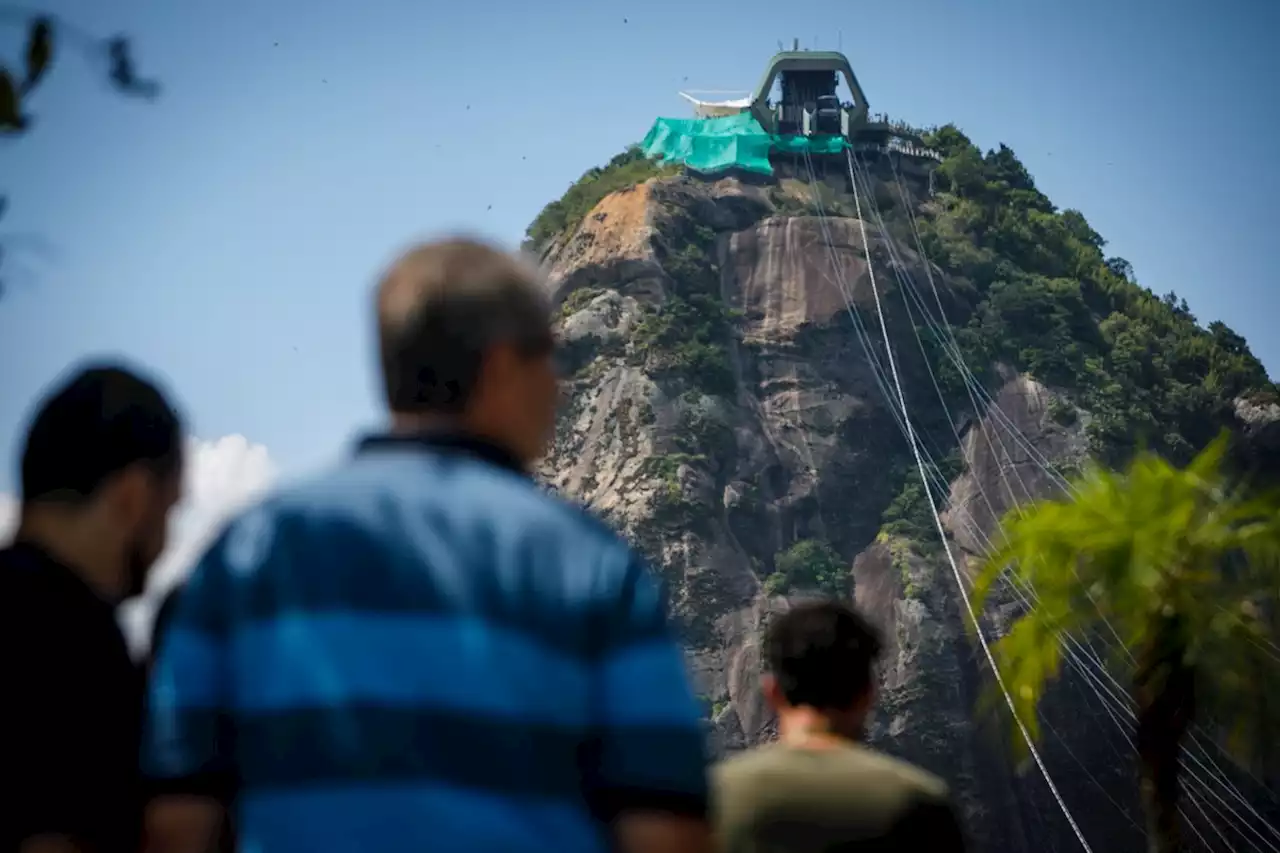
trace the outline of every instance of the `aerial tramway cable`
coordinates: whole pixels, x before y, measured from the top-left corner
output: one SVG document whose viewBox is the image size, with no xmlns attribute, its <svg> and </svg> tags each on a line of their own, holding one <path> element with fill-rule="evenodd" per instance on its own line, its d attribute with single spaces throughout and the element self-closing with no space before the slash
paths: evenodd
<svg viewBox="0 0 1280 853">
<path fill-rule="evenodd" d="M 905 301 L 909 296 L 914 298 L 928 326 L 940 340 L 946 353 L 955 364 L 962 378 L 966 383 L 971 402 L 976 406 L 977 402 L 973 395 L 975 388 L 986 399 L 988 403 L 992 403 L 990 396 L 980 384 L 976 382 L 976 378 L 963 362 L 954 333 L 951 329 L 941 305 L 941 300 L 928 265 L 928 260 L 924 250 L 917 226 L 905 198 L 899 179 L 898 190 L 908 208 L 908 215 L 912 218 L 910 222 L 918 251 L 926 266 L 926 273 L 934 293 L 934 300 L 937 306 L 942 323 L 946 324 L 946 335 L 942 334 L 932 316 L 932 311 L 926 306 L 916 290 L 908 272 L 903 267 L 900 256 L 898 256 L 890 240 L 887 246 L 893 261 L 892 268 L 903 292 Z M 1074 644 L 1074 638 L 1066 637 L 1063 642 L 1065 654 L 1070 665 L 1086 678 L 1086 685 L 1102 704 L 1103 709 L 1121 731 L 1122 735 L 1125 735 L 1125 729 L 1122 722 L 1115 715 L 1113 705 L 1120 705 L 1122 709 L 1131 718 L 1133 714 L 1132 708 L 1112 695 L 1109 700 L 1098 689 L 1095 682 L 1100 683 L 1089 671 L 1089 664 L 1093 663 L 1096 668 L 1100 669 L 1102 673 L 1122 693 L 1126 693 L 1100 663 L 1094 660 L 1090 660 L 1071 647 L 1068 643 Z M 1214 767 L 1206 767 L 1193 752 L 1189 752 L 1188 756 L 1194 764 L 1199 765 L 1200 769 L 1209 773 L 1211 777 L 1219 777 L 1213 780 L 1220 783 L 1233 798 L 1240 802 L 1251 815 L 1273 834 L 1277 831 L 1267 823 L 1251 806 L 1238 789 L 1216 764 L 1211 757 L 1206 754 L 1203 755 Z M 1241 824 L 1255 835 L 1261 839 L 1263 845 L 1272 850 L 1276 849 L 1269 839 L 1246 819 L 1242 819 L 1242 817 L 1231 804 L 1225 801 L 1191 768 L 1187 768 L 1189 777 L 1200 784 L 1205 792 L 1224 806 L 1230 814 L 1229 821 L 1233 819 Z M 1014 436 L 1028 453 L 1028 457 L 1048 475 L 1060 485 L 1070 489 L 1070 484 L 1055 470 L 1051 470 L 1052 466 L 1029 442 L 1017 429 L 1016 425 L 1008 424 L 999 424 L 1013 431 Z M 932 509 L 935 515 L 935 521 L 940 522 L 932 494 L 929 488 L 929 479 L 924 474 L 924 466 L 921 453 L 922 449 L 919 445 L 920 436 L 916 435 L 914 430 L 908 431 L 904 429 L 904 435 L 913 445 L 913 453 L 917 453 L 917 462 L 923 476 L 926 490 L 930 491 L 929 498 Z M 870 179 L 865 173 L 865 168 L 855 170 L 852 157 L 850 157 L 850 175 L 855 191 L 855 202 L 859 209 L 859 215 L 860 225 L 863 229 L 865 245 L 865 227 L 862 223 L 861 214 L 861 202 L 858 196 L 858 188 L 857 173 L 863 173 L 863 185 L 870 187 Z M 1207 823 L 1224 843 L 1228 843 L 1218 828 L 1204 811 L 1204 807 L 1193 790 L 1188 789 L 1188 798 L 1204 817 Z M 1207 848 L 1212 849 L 1212 845 L 1210 845 L 1183 809 L 1183 815 L 1192 831 Z M 932 469 L 933 479 L 945 495 L 947 488 L 946 482 L 939 482 L 942 474 L 931 460 L 928 467 Z M 1017 597 L 1023 601 L 1024 605 L 1030 606 L 1031 603 L 1026 596 L 1010 579 L 1006 578 L 1005 582 L 1014 592 Z M 876 216 L 881 231 L 885 233 L 885 225 L 873 198 L 869 197 L 868 202 L 872 209 L 872 214 Z M 1020 502 L 1008 482 L 1002 466 L 998 466 L 1000 475 L 1004 481 L 1016 508 Z M 975 535 L 975 539 L 982 539 L 988 548 L 991 544 L 986 535 L 979 529 L 969 531 Z M 899 400 L 905 413 L 905 395 L 901 393 L 901 386 L 897 383 L 896 366 L 894 364 L 894 379 L 899 391 Z M 1004 446 L 1003 441 L 997 433 L 996 439 L 1000 444 L 1006 458 L 1012 463 L 1012 458 Z M 984 491 L 981 496 L 989 512 L 993 512 L 993 508 Z M 957 433 L 956 437 L 959 442 L 958 431 L 955 426 L 954 420 L 948 411 L 948 420 L 952 427 L 953 433 Z M 1015 474 L 1024 490 L 1029 497 L 1030 493 L 1015 467 Z M 1256 849 L 1257 845 L 1255 840 L 1246 836 L 1244 840 Z M 879 308 L 878 290 L 873 283 L 873 293 Z M 919 330 L 914 330 L 918 344 L 923 348 L 923 343 L 919 339 Z M 815 180 L 811 165 L 810 168 L 810 177 L 811 187 Z M 984 424 L 983 434 L 990 445 L 991 437 L 987 434 Z M 830 249 L 830 237 L 824 226 L 824 233 Z M 1221 811 L 1210 802 L 1210 807 L 1221 816 Z M 966 528 L 972 527 L 964 519 L 959 519 Z M 934 380 L 935 390 L 941 399 L 941 392 Z M 904 425 L 903 418 L 895 418 L 899 423 L 901 429 Z M 951 549 L 947 548 L 949 557 L 955 570 L 954 561 L 950 553 Z M 819 203 L 818 212 L 820 218 L 825 219 Z M 1203 748 L 1198 742 L 1193 744 L 1204 754 Z M 873 369 L 879 368 L 878 359 L 874 359 Z M 1077 827 L 1072 820 L 1073 829 L 1077 830 L 1077 838 L 1081 837 Z M 882 329 L 887 334 L 887 329 L 884 325 L 883 317 L 881 317 Z M 1132 819 L 1121 809 L 1125 817 L 1132 823 Z M 1056 796 L 1060 806 L 1064 805 L 1061 798 Z M 1082 769 L 1092 778 L 1087 769 L 1081 764 Z M 1080 765 L 1079 761 L 1072 753 L 1072 758 Z M 942 405 L 946 408 L 946 401 L 942 398 Z M 1037 762 L 1044 772 L 1043 763 Z M 1052 789 L 1053 784 L 1045 775 Z M 1028 590 L 1034 598 L 1034 590 Z M 961 582 L 961 592 L 964 593 L 964 588 Z M 899 178 L 895 167 L 895 178 Z M 881 374 L 883 368 L 875 371 Z M 1064 806 L 1064 813 L 1070 817 Z M 994 455 L 995 449 L 993 445 L 991 449 Z M 845 295 L 843 286 L 840 292 Z M 888 340 L 886 336 L 886 346 L 888 346 Z M 1006 700 L 1010 699 L 1006 692 Z M 910 312 L 909 301 L 907 307 Z M 1113 804 L 1120 808 L 1113 800 Z M 1083 645 L 1079 651 L 1083 651 Z M 865 333 L 862 329 L 858 331 Z M 890 395 L 886 394 L 886 399 Z M 1090 650 L 1090 654 L 1095 654 Z M 1112 627 L 1108 624 L 1108 628 Z M 1019 720 L 1019 728 L 1021 724 Z"/>
<path fill-rule="evenodd" d="M 975 632 L 1019 732 L 1059 807 L 1083 849 L 1088 853 L 1092 853 L 1092 849 L 1053 780 L 1029 732 L 1019 716 L 1011 695 L 996 662 L 979 620 L 973 609 L 971 601 L 945 532 L 921 454 L 919 443 L 906 406 L 905 396 L 893 352 L 875 278 L 865 223 L 862 218 L 862 204 L 854 170 L 852 153 L 846 150 L 846 156 L 863 246 L 867 256 L 869 281 L 885 346 L 886 359 L 908 441 L 943 548 L 965 607 L 974 622 Z"/>
<path fill-rule="evenodd" d="M 864 351 L 868 358 L 868 362 L 877 385 L 889 406 L 889 411 L 903 435 L 904 439 L 910 439 L 901 415 L 893 401 L 893 395 L 888 388 L 888 379 L 871 342 L 870 337 L 861 320 L 850 304 L 850 298 L 844 286 L 843 281 L 831 280 L 833 284 L 841 294 L 847 311 L 851 318 L 855 332 Z M 834 241 L 830 231 L 822 205 L 817 195 L 816 187 L 817 179 L 810 159 L 806 154 L 805 158 L 811 194 L 815 202 L 815 210 L 834 271 L 838 271 L 838 261 L 833 246 Z M 934 486 L 944 495 L 947 491 L 949 486 L 937 465 L 930 457 L 926 449 L 917 445 L 924 460 Z M 981 529 L 974 528 L 967 519 L 962 517 L 957 520 L 974 536 L 975 540 L 983 540 L 988 548 L 991 543 Z M 1010 578 L 1004 577 L 1003 581 L 1025 605 L 1030 606 L 1029 602 L 1024 594 L 1015 586 Z M 1091 690 L 1103 705 L 1103 709 L 1114 722 L 1115 717 L 1114 710 L 1099 693 L 1095 687 Z M 1097 787 L 1101 786 L 1079 759 L 1074 756 L 1064 742 L 1064 747 L 1076 762 Z M 926 306 L 919 302 L 923 314 L 932 329 L 937 333 L 935 325 Z M 1066 649 L 1067 655 L 1074 668 L 1079 668 L 1083 666 L 1071 653 L 1070 647 Z M 1117 806 L 1128 821 L 1141 831 L 1125 811 L 1112 799 L 1113 804 Z M 1221 833 L 1210 820 L 1210 824 L 1221 838 Z M 924 437 L 917 434 L 916 438 L 923 440 Z M 1199 836 L 1199 832 L 1193 826 L 1193 830 Z M 1103 788 L 1104 795 L 1111 799 Z M 913 294 L 918 301 L 918 294 Z M 1050 731 L 1057 738 L 1056 732 Z M 990 510 L 990 502 L 986 501 Z M 909 281 L 905 284 L 910 285 Z"/>
<path fill-rule="evenodd" d="M 941 321 L 945 326 L 945 336 L 931 317 L 931 312 L 917 291 L 910 275 L 891 241 L 887 241 L 886 247 L 894 261 L 893 270 L 903 289 L 904 302 L 910 297 L 914 298 L 929 327 L 944 345 L 944 349 L 970 388 L 970 400 L 976 405 L 972 393 L 975 387 L 989 402 L 994 403 L 964 363 L 954 334 L 943 309 L 914 216 L 903 189 L 900 175 L 895 165 L 894 176 L 898 192 L 908 216 L 917 251 L 924 262 L 926 275 L 932 290 Z M 1280 839 L 1280 832 L 1262 817 L 1215 760 L 1208 753 L 1200 741 L 1200 732 L 1193 731 L 1186 755 L 1189 763 L 1203 771 L 1245 809 L 1252 818 L 1274 838 Z M 1222 804 L 1230 812 L 1230 818 L 1239 824 L 1234 827 L 1245 841 L 1256 848 L 1258 844 L 1244 832 L 1241 827 L 1253 834 L 1270 850 L 1277 851 L 1276 845 L 1231 804 L 1223 800 L 1208 782 L 1196 772 L 1195 767 L 1187 766 L 1186 771 L 1189 778 L 1200 785 L 1205 793 Z M 1006 416 L 1004 425 L 1023 446 L 1029 457 L 1042 471 L 1067 491 L 1076 491 L 1073 485 L 1065 480 Z M 1070 664 L 1083 675 L 1090 676 L 1089 665 L 1093 664 L 1127 699 L 1127 693 L 1098 659 L 1081 661 L 1081 655 L 1068 643 L 1075 643 L 1080 650 L 1088 647 L 1069 636 L 1064 638 L 1063 649 Z M 1112 625 L 1095 600 L 1094 607 L 1122 653 L 1132 661 L 1132 657 Z M 1193 790 L 1188 788 L 1188 798 L 1199 810 L 1216 833 L 1221 837 L 1221 832 L 1208 817 Z M 879 223 L 880 230 L 887 234 L 884 222 L 873 197 L 868 197 L 869 204 Z M 854 155 L 855 160 L 858 164 L 864 187 L 870 187 L 870 177 L 864 164 Z M 1015 509 L 1020 510 L 1018 499 L 1007 482 L 1007 478 L 1001 466 L 999 472 L 1015 504 Z M 1006 583 L 1028 607 L 1031 603 L 1020 589 L 1006 578 Z M 1015 466 L 1013 472 L 1030 500 L 1031 495 Z M 1011 464 L 1012 459 L 997 431 L 996 439 Z M 1205 844 L 1209 846 L 1194 824 L 1184 812 L 1189 825 Z M 1125 713 L 1132 719 L 1134 715 L 1131 704 L 1122 702 Z M 989 548 L 991 543 L 983 532 L 975 531 Z M 991 442 L 984 425 L 980 424 L 984 436 Z M 1033 589 L 1027 589 L 1032 598 L 1036 597 Z M 1090 684 L 1097 698 L 1103 699 Z M 990 512 L 992 507 L 982 494 Z M 1003 416 L 997 406 L 995 413 Z M 1122 734 L 1128 735 L 1121 724 Z M 1210 803 L 1215 812 L 1222 813 Z M 913 328 L 913 332 L 919 337 L 919 332 Z M 1251 777 L 1246 768 L 1241 769 Z M 1112 714 L 1112 722 L 1118 722 Z M 993 456 L 996 450 L 991 446 Z M 1096 657 L 1096 652 L 1089 652 Z"/>
<path fill-rule="evenodd" d="M 874 345 L 870 341 L 870 337 L 857 312 L 853 310 L 850 297 L 838 272 L 838 261 L 834 248 L 834 240 L 829 228 L 823 207 L 817 193 L 817 177 L 811 161 L 806 152 L 804 157 L 808 173 L 809 186 L 815 205 L 815 211 L 821 227 L 823 240 L 826 245 L 836 277 L 832 282 L 840 292 L 860 343 L 868 359 L 875 381 L 889 406 L 889 411 L 904 437 L 910 442 L 914 442 L 914 450 L 918 452 L 925 469 L 932 476 L 926 478 L 926 488 L 931 480 L 940 493 L 945 495 L 949 487 L 936 463 L 930 457 L 927 450 L 920 445 L 925 437 L 913 431 L 908 432 L 906 424 L 893 399 L 894 395 L 888 388 L 890 380 L 875 351 Z M 963 362 L 957 345 L 953 350 L 945 345 L 947 338 L 954 342 L 955 338 L 947 323 L 947 336 L 943 336 L 933 318 L 932 313 L 919 295 L 910 279 L 903 279 L 903 273 L 896 268 L 902 263 L 899 257 L 895 262 L 895 273 L 904 287 L 904 295 L 914 298 L 929 327 L 940 340 L 944 342 L 944 349 L 960 371 L 971 389 L 971 402 L 977 403 L 972 396 L 974 390 L 991 406 L 994 401 Z M 1064 641 L 1064 651 L 1070 665 L 1084 676 L 1090 690 L 1102 704 L 1103 709 L 1111 720 L 1118 725 L 1123 736 L 1125 733 L 1124 728 L 1117 718 L 1111 702 L 1097 690 L 1093 683 L 1099 680 L 1088 671 L 1091 662 L 1123 693 L 1124 691 L 1102 665 L 1084 655 L 1078 654 L 1066 642 L 1067 637 Z M 1228 821 L 1234 820 L 1256 834 L 1262 836 L 1259 831 L 1248 823 L 1230 803 L 1224 801 L 1192 768 L 1187 768 L 1189 777 L 1200 784 L 1204 792 L 1224 806 L 1230 814 Z M 1193 755 L 1188 756 L 1205 771 L 1220 778 L 1213 780 L 1220 782 L 1226 790 L 1257 818 L 1259 817 L 1240 793 L 1216 765 L 1212 768 L 1206 767 Z M 1052 467 L 1011 422 L 1002 424 L 997 417 L 997 425 L 1013 431 L 1013 435 L 1028 453 L 1029 458 L 1043 469 Z M 1204 806 L 1189 788 L 1187 797 L 1201 813 L 1214 832 L 1227 843 L 1221 832 L 1204 811 Z M 1006 577 L 1001 579 L 1027 607 L 1033 603 L 1027 598 L 1027 594 L 1020 590 L 1012 578 Z M 975 529 L 962 517 L 959 522 L 974 535 L 975 540 L 983 540 L 988 548 L 991 543 L 980 529 Z M 1055 471 L 1045 470 L 1046 474 L 1067 488 L 1071 485 Z M 1188 818 L 1188 822 L 1192 830 L 1208 848 L 1212 849 L 1201 833 Z M 1006 457 L 1012 460 L 1003 444 L 1003 439 L 997 434 L 996 439 L 1001 445 Z M 1258 845 L 1254 840 L 1241 833 L 1245 841 L 1256 849 Z M 918 230 L 915 230 L 916 241 L 923 258 L 923 247 L 919 238 Z M 1218 815 L 1223 814 L 1211 801 L 1209 805 Z M 1261 843 L 1275 849 L 1263 835 Z M 887 246 L 892 256 L 896 254 L 890 241 Z M 1132 715 L 1131 707 L 1126 706 L 1122 708 L 1126 714 Z M 935 285 L 935 301 L 940 304 L 940 298 L 936 293 Z M 1016 503 L 1018 497 L 1011 491 L 1011 496 Z M 869 198 L 869 204 L 875 208 L 874 200 Z M 884 230 L 882 217 L 880 217 L 881 230 Z M 945 312 L 940 316 L 946 324 Z M 1033 590 L 1028 590 L 1032 597 L 1036 596 Z M 1205 757 L 1212 763 L 1212 759 L 1206 753 Z M 997 407 L 996 414 L 1004 415 Z M 1113 700 L 1114 704 L 1122 705 L 1118 700 Z M 1266 829 L 1275 832 L 1268 824 Z M 1002 469 L 999 475 L 1006 477 Z M 1088 776 L 1088 770 L 1081 765 Z M 1126 812 L 1125 817 L 1132 822 Z M 870 179 L 864 178 L 864 184 Z M 1183 810 L 1184 818 L 1188 817 Z M 1091 649 L 1090 654 L 1096 655 Z M 1006 488 L 1010 488 L 1006 482 Z"/>
</svg>

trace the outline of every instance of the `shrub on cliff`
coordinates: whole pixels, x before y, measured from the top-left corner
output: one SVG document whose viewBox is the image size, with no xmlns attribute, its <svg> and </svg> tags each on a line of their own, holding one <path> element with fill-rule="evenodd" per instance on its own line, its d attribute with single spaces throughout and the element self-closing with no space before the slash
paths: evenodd
<svg viewBox="0 0 1280 853">
<path fill-rule="evenodd" d="M 638 146 L 632 146 L 611 159 L 604 167 L 594 167 L 582 175 L 560 198 L 544 207 L 527 229 L 523 249 L 535 253 L 540 253 L 557 238 L 573 231 L 599 202 L 611 193 L 634 186 L 654 177 L 677 173 L 678 167 L 665 165 L 645 157 Z"/>
<path fill-rule="evenodd" d="M 850 593 L 851 579 L 850 568 L 826 541 L 818 539 L 802 539 L 775 556 L 775 572 L 767 577 L 764 582 L 765 591 L 769 594 L 784 594 L 790 591 L 815 590 L 829 596 L 844 597 Z"/>
</svg>

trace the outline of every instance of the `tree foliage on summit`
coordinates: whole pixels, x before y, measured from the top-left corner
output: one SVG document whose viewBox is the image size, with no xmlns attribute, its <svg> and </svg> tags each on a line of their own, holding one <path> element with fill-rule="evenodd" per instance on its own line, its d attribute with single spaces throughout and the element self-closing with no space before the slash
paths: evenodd
<svg viewBox="0 0 1280 853">
<path fill-rule="evenodd" d="M 933 131 L 926 141 L 944 155 L 936 176 L 941 191 L 933 201 L 933 215 L 919 218 L 925 252 L 963 285 L 954 290 L 974 295 L 948 307 L 966 363 L 975 370 L 1002 361 L 1072 395 L 1090 415 L 1089 433 L 1094 454 L 1112 464 L 1122 463 L 1140 445 L 1184 463 L 1210 442 L 1228 420 L 1235 397 L 1275 392 L 1265 370 L 1243 339 L 1220 321 L 1201 328 L 1183 300 L 1173 293 L 1160 296 L 1136 283 L 1132 266 L 1122 258 L 1105 256 L 1106 242 L 1077 210 L 1059 210 L 1036 188 L 1033 178 L 1006 145 L 984 154 L 953 125 Z M 960 381 L 945 363 L 940 371 L 945 378 Z"/>
</svg>

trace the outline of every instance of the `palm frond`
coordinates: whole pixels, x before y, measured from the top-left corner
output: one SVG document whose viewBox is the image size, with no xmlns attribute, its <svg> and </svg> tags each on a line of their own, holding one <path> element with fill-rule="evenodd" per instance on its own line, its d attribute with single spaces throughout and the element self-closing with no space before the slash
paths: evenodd
<svg viewBox="0 0 1280 853">
<path fill-rule="evenodd" d="M 1026 589 L 1034 602 L 992 649 L 1019 716 L 1034 735 L 1039 733 L 1036 710 L 1048 684 L 1059 676 L 1063 636 L 1088 634 L 1105 622 L 1127 648 L 1143 648 L 1172 624 L 1180 625 L 1178 642 L 1204 682 L 1203 696 L 1241 743 L 1257 743 L 1259 712 L 1280 713 L 1280 678 L 1280 650 L 1271 618 L 1280 611 L 1280 495 L 1251 493 L 1230 480 L 1223 469 L 1230 443 L 1225 435 L 1212 442 L 1182 470 L 1153 453 L 1139 453 L 1122 473 L 1092 465 L 1076 483 L 1070 495 L 1037 503 L 1008 514 L 1002 521 L 1001 534 L 976 575 L 973 600 L 975 620 L 983 613 L 998 582 L 1005 579 Z M 1258 668 L 1270 651 L 1270 678 L 1260 678 Z"/>
</svg>

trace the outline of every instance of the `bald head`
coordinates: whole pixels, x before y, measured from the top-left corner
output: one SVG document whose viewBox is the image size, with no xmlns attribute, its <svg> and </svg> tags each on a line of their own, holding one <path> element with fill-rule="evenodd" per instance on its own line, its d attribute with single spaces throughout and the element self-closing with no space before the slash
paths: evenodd
<svg viewBox="0 0 1280 853">
<path fill-rule="evenodd" d="M 553 346 L 550 304 L 536 269 L 518 257 L 474 240 L 453 239 L 423 244 L 407 252 L 385 273 L 376 294 L 381 363 L 389 407 L 397 414 L 461 414 L 472 401 L 482 380 L 487 357 L 498 347 L 528 359 L 550 357 Z"/>
</svg>

